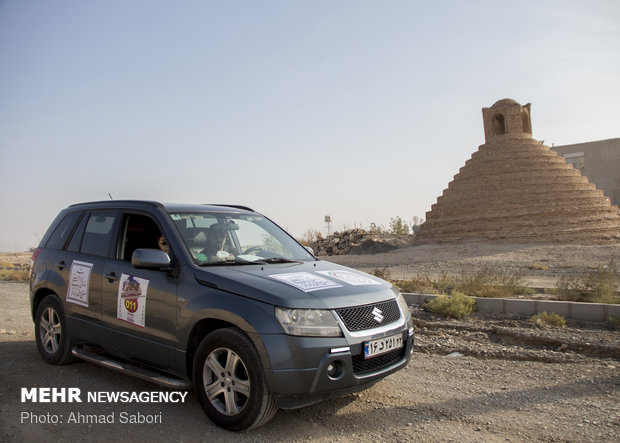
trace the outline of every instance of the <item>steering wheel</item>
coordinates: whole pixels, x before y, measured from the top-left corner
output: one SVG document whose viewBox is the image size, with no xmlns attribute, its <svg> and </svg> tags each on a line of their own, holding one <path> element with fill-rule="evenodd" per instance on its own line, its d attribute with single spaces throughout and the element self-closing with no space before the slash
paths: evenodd
<svg viewBox="0 0 620 443">
<path fill-rule="evenodd" d="M 260 246 L 253 246 L 242 252 L 242 255 L 247 255 L 251 253 L 252 252 L 259 252 L 263 251 L 262 247 Z"/>
</svg>

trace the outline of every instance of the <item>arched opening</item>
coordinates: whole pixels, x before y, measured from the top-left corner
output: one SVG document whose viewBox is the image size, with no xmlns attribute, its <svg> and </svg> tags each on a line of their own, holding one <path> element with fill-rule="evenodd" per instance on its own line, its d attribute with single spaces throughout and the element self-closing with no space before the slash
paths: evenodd
<svg viewBox="0 0 620 443">
<path fill-rule="evenodd" d="M 531 123 L 528 110 L 526 109 L 522 109 L 521 111 L 521 115 L 523 132 L 531 134 L 532 130 L 531 129 Z"/>
<path fill-rule="evenodd" d="M 501 135 L 506 133 L 505 123 L 504 116 L 501 114 L 496 114 L 493 118 L 493 124 L 494 134 L 497 135 Z"/>
</svg>

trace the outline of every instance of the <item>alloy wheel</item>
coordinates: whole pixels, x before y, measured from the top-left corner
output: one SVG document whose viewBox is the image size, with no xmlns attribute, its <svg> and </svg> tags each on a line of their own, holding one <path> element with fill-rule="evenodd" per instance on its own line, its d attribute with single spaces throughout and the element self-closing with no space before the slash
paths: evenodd
<svg viewBox="0 0 620 443">
<path fill-rule="evenodd" d="M 225 348 L 219 348 L 212 351 L 205 361 L 203 369 L 203 382 L 205 391 L 208 399 L 213 406 L 221 413 L 228 416 L 233 416 L 239 414 L 248 403 L 250 396 L 250 382 L 247 369 L 242 359 L 232 350 Z"/>
</svg>

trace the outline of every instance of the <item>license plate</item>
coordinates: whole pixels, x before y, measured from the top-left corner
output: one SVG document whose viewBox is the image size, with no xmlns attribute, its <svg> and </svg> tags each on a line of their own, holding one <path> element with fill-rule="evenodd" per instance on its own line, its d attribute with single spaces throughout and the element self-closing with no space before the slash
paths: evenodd
<svg viewBox="0 0 620 443">
<path fill-rule="evenodd" d="M 395 335 L 371 341 L 365 342 L 364 347 L 364 355 L 366 359 L 389 352 L 393 350 L 398 349 L 403 347 L 403 338 L 402 334 L 397 334 L 399 335 Z"/>
</svg>

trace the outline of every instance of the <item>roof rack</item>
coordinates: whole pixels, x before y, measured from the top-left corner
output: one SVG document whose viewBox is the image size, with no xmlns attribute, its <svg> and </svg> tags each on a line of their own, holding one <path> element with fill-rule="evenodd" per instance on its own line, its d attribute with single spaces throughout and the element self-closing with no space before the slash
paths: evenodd
<svg viewBox="0 0 620 443">
<path fill-rule="evenodd" d="M 126 204 L 142 204 L 161 208 L 165 207 L 159 202 L 147 200 L 105 200 L 103 201 L 99 201 L 85 202 L 73 204 L 68 207 L 73 207 L 91 205 L 99 205 L 114 206 Z"/>
</svg>

